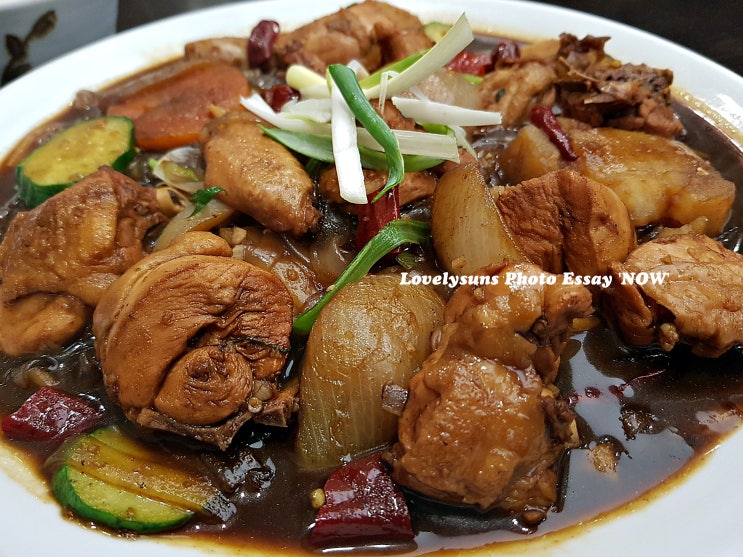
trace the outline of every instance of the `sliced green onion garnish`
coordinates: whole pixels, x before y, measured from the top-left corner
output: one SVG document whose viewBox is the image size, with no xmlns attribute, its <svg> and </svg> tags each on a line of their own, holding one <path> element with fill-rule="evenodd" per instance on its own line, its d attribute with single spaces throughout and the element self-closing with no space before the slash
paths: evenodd
<svg viewBox="0 0 743 557">
<path fill-rule="evenodd" d="M 308 134 L 273 128 L 260 127 L 267 136 L 282 144 L 290 150 L 316 160 L 327 163 L 333 163 L 334 159 L 331 136 Z M 360 145 L 359 150 L 362 167 L 374 170 L 388 170 L 385 153 Z M 403 155 L 405 172 L 414 172 L 431 168 L 443 162 L 445 158 L 421 155 Z"/>
<path fill-rule="evenodd" d="M 460 160 L 456 140 L 449 134 L 426 133 L 412 130 L 392 130 L 397 139 L 401 153 L 412 155 L 422 155 L 456 161 Z M 358 134 L 358 140 L 360 145 L 377 150 L 383 149 L 365 129 L 359 129 Z"/>
<path fill-rule="evenodd" d="M 384 120 L 375 110 L 362 91 L 355 73 L 347 66 L 340 64 L 331 64 L 328 69 L 329 74 L 354 116 L 381 146 L 385 152 L 388 168 L 388 179 L 386 185 L 376 197 L 375 200 L 382 196 L 393 187 L 397 186 L 402 180 L 404 176 L 404 164 L 398 141 L 390 128 Z M 357 136 L 354 132 L 354 142 Z M 332 125 L 335 126 L 335 117 Z M 333 137 L 335 143 L 335 133 Z"/>
<path fill-rule="evenodd" d="M 322 309 L 335 294 L 339 290 L 348 284 L 366 275 L 373 266 L 383 257 L 392 250 L 406 243 L 411 243 L 422 245 L 429 241 L 430 235 L 430 226 L 425 222 L 402 218 L 390 222 L 364 246 L 337 280 L 314 306 L 300 315 L 294 320 L 293 331 L 298 334 L 308 334 Z"/>
<path fill-rule="evenodd" d="M 311 69 L 299 64 L 292 64 L 287 69 L 285 78 L 288 86 L 300 91 L 311 87 L 320 86 L 327 87 L 327 83 L 324 77 Z"/>
<path fill-rule="evenodd" d="M 442 68 L 474 40 L 474 34 L 464 13 L 447 32 L 442 39 L 426 52 L 416 61 L 406 69 L 387 81 L 386 86 L 387 96 L 398 95 L 416 85 L 433 73 Z M 382 86 L 378 84 L 364 90 L 364 92 L 368 98 L 378 98 Z"/>
<path fill-rule="evenodd" d="M 380 85 L 384 73 L 393 73 L 398 74 L 407 69 L 420 59 L 428 50 L 425 50 L 411 55 L 403 59 L 387 65 L 366 77 L 359 82 L 362 89 L 368 89 Z"/>
<path fill-rule="evenodd" d="M 359 110 L 358 106 L 352 108 L 351 103 L 356 100 L 344 91 L 342 87 L 349 88 L 347 77 L 343 85 L 339 85 L 335 79 L 330 80 L 332 125 L 331 129 L 333 154 L 337 173 L 340 197 L 351 204 L 364 204 L 368 203 L 365 185 L 365 181 L 358 147 L 356 125 L 356 114 Z M 344 66 L 351 74 L 353 83 L 357 83 L 355 75 L 352 70 Z"/>
<path fill-rule="evenodd" d="M 474 126 L 497 125 L 502 124 L 502 117 L 499 112 L 471 109 L 423 99 L 400 97 L 393 97 L 391 101 L 401 114 L 407 118 L 423 123 L 464 126 Z"/>
<path fill-rule="evenodd" d="M 284 112 L 276 113 L 258 94 L 241 99 L 243 106 L 267 122 L 279 129 L 300 134 L 331 136 L 331 126 L 324 115 L 325 109 L 324 102 L 328 102 L 327 111 L 329 115 L 329 99 L 317 103 L 306 101 L 297 102 L 288 113 Z M 408 130 L 391 130 L 397 139 L 400 152 L 404 155 L 414 155 L 458 161 L 459 157 L 456 139 L 446 132 L 432 127 L 430 133 Z M 382 146 L 364 128 L 356 127 L 357 139 L 360 146 L 383 152 Z M 323 121 L 312 120 L 319 117 L 323 116 Z"/>
<path fill-rule="evenodd" d="M 330 128 L 328 124 L 315 122 L 310 119 L 296 115 L 288 115 L 274 111 L 258 93 L 254 93 L 247 97 L 242 97 L 240 102 L 242 106 L 266 122 L 279 128 L 306 133 L 316 133 L 320 134 L 325 133 L 329 134 Z"/>
</svg>

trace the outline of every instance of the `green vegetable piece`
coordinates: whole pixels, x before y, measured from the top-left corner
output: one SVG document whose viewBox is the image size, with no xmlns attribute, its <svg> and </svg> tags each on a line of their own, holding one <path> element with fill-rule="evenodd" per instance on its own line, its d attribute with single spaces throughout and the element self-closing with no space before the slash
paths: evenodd
<svg viewBox="0 0 743 557">
<path fill-rule="evenodd" d="M 194 204 L 194 208 L 190 216 L 192 217 L 204 209 L 207 204 L 219 193 L 225 191 L 223 188 L 216 186 L 197 191 L 188 198 Z"/>
<path fill-rule="evenodd" d="M 173 529 L 182 525 L 194 515 L 192 511 L 148 498 L 97 479 L 65 464 L 54 476 L 52 482 L 52 489 L 55 496 L 63 505 L 73 511 L 76 515 L 117 530 L 128 530 L 139 533 L 155 533 Z"/>
<path fill-rule="evenodd" d="M 315 305 L 297 317 L 294 321 L 293 328 L 294 333 L 305 335 L 309 333 L 321 310 L 340 289 L 363 276 L 384 256 L 392 250 L 404 244 L 409 243 L 424 245 L 430 239 L 430 228 L 427 223 L 406 218 L 400 218 L 390 222 L 363 247 L 336 281 L 325 293 Z"/>
<path fill-rule="evenodd" d="M 452 26 L 446 23 L 438 22 L 429 22 L 424 27 L 424 31 L 427 36 L 435 43 L 439 42 L 446 34 Z"/>
<path fill-rule="evenodd" d="M 382 75 L 387 72 L 392 72 L 399 73 L 407 69 L 420 59 L 429 50 L 424 50 L 408 56 L 399 61 L 393 62 L 383 67 L 359 81 L 359 85 L 364 89 L 374 87 L 381 83 Z"/>
<path fill-rule="evenodd" d="M 375 110 L 365 95 L 353 70 L 343 64 L 331 64 L 328 68 L 329 73 L 355 117 L 361 124 L 383 148 L 386 157 L 388 169 L 388 179 L 384 188 L 374 197 L 373 202 L 382 197 L 392 188 L 397 186 L 402 180 L 405 172 L 403 159 L 397 139 L 387 124 Z"/>
<path fill-rule="evenodd" d="M 237 511 L 233 504 L 206 479 L 181 468 L 114 426 L 109 426 L 75 438 L 66 443 L 47 461 L 57 468 L 53 478 L 53 491 L 59 502 L 81 516 L 115 528 L 122 528 L 139 532 L 152 532 L 175 527 L 183 523 L 195 513 L 210 514 L 226 521 Z"/>
<path fill-rule="evenodd" d="M 266 128 L 261 126 L 263 133 L 282 144 L 289 149 L 313 159 L 327 163 L 334 162 L 331 137 L 274 128 Z M 431 168 L 443 162 L 442 158 L 419 155 L 403 155 L 403 159 L 405 172 L 414 172 Z M 359 146 L 362 166 L 369 169 L 378 170 L 387 170 L 388 168 L 385 154 L 363 146 Z"/>
<path fill-rule="evenodd" d="M 47 142 L 37 148 L 21 161 L 16 170 L 19 194 L 22 201 L 30 206 L 36 206 L 55 194 L 98 170 L 101 166 L 108 165 L 118 171 L 125 171 L 135 155 L 134 123 L 129 119 L 124 117 L 103 117 L 81 121 L 55 135 Z"/>
</svg>

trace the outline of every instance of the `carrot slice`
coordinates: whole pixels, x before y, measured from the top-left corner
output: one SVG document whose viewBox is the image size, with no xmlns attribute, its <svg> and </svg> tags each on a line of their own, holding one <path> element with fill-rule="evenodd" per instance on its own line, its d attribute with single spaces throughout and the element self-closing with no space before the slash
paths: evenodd
<svg viewBox="0 0 743 557">
<path fill-rule="evenodd" d="M 204 126 L 220 112 L 241 109 L 240 98 L 250 93 L 249 84 L 240 69 L 226 64 L 206 63 L 190 67 L 164 80 L 145 87 L 108 108 L 108 115 L 125 116 L 134 120 L 136 142 L 139 147 L 150 150 L 167 150 L 197 141 L 199 134 Z"/>
</svg>

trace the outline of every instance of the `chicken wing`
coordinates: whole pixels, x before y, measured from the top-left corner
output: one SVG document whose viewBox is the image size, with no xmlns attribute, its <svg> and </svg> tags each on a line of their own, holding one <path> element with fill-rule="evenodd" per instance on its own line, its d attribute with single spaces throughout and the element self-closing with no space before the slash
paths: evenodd
<svg viewBox="0 0 743 557">
<path fill-rule="evenodd" d="M 252 217 L 271 230 L 278 232 L 288 232 L 298 237 L 316 228 L 321 213 L 313 206 L 314 184 L 297 159 L 282 145 L 264 135 L 254 117 L 244 113 L 230 113 L 207 125 L 200 136 L 205 164 L 205 187 L 219 186 L 225 190 L 220 198 L 227 204 Z"/>
</svg>

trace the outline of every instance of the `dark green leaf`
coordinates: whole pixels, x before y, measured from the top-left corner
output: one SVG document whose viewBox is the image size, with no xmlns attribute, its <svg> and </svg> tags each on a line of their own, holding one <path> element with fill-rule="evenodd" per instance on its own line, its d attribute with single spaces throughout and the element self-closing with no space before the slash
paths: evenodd
<svg viewBox="0 0 743 557">
<path fill-rule="evenodd" d="M 224 191 L 224 189 L 220 187 L 210 187 L 196 192 L 189 197 L 190 201 L 195 205 L 193 211 L 190 216 L 194 216 L 199 212 L 219 193 Z"/>
</svg>

